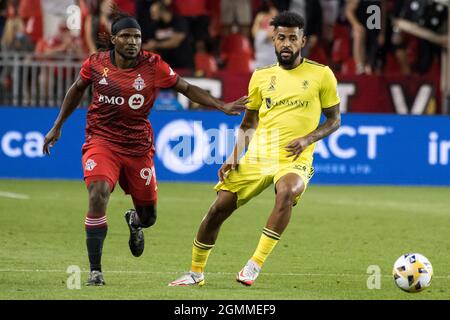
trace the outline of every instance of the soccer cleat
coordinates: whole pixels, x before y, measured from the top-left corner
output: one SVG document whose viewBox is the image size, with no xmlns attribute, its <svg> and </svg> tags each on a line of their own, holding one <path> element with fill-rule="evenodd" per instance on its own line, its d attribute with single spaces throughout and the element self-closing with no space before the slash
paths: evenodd
<svg viewBox="0 0 450 320">
<path fill-rule="evenodd" d="M 105 282 L 101 271 L 94 270 L 90 272 L 88 279 L 86 283 L 86 286 L 101 286 L 105 285 Z"/>
<path fill-rule="evenodd" d="M 142 229 L 140 226 L 136 226 L 136 221 L 139 221 L 136 210 L 130 209 L 125 214 L 125 219 L 130 231 L 129 243 L 129 247 L 131 252 L 133 256 L 137 257 L 141 256 L 144 250 L 144 234 Z"/>
<path fill-rule="evenodd" d="M 255 262 L 251 260 L 250 259 L 247 263 L 236 276 L 236 280 L 241 283 L 247 286 L 252 286 L 261 271 L 261 267 Z"/>
<path fill-rule="evenodd" d="M 203 273 L 198 273 L 190 271 L 189 271 L 182 276 L 168 284 L 168 286 L 190 286 L 195 285 L 202 286 L 205 284 L 204 275 Z"/>
</svg>

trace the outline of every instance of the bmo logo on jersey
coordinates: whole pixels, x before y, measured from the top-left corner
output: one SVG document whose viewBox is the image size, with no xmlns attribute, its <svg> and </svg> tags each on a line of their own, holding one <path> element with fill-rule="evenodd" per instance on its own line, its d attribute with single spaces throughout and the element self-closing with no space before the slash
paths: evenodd
<svg viewBox="0 0 450 320">
<path fill-rule="evenodd" d="M 134 110 L 141 108 L 144 103 L 144 96 L 140 94 L 134 94 L 129 98 L 128 103 L 129 107 Z"/>
<path fill-rule="evenodd" d="M 103 95 L 100 94 L 98 100 L 100 103 L 104 103 L 114 105 L 122 105 L 125 103 L 125 99 L 123 97 L 119 96 L 118 97 L 114 96 L 111 97 Z M 145 99 L 143 95 L 139 94 L 133 94 L 128 100 L 128 104 L 131 109 L 136 110 L 142 107 Z"/>
<path fill-rule="evenodd" d="M 100 94 L 98 100 L 100 103 L 104 103 L 114 105 L 123 105 L 125 101 L 123 97 L 114 97 L 116 96 L 110 97 L 103 95 Z"/>
</svg>

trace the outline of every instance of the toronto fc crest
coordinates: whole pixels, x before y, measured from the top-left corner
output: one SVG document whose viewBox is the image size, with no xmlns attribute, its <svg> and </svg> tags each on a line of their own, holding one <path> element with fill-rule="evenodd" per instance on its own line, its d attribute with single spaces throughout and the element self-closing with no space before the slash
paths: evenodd
<svg viewBox="0 0 450 320">
<path fill-rule="evenodd" d="M 135 79 L 133 86 L 137 91 L 140 91 L 145 88 L 145 83 L 143 78 L 141 78 L 140 74 L 138 74 L 138 78 Z"/>
<path fill-rule="evenodd" d="M 92 159 L 88 159 L 85 164 L 85 170 L 88 171 L 92 171 L 97 165 L 97 163 Z"/>
</svg>

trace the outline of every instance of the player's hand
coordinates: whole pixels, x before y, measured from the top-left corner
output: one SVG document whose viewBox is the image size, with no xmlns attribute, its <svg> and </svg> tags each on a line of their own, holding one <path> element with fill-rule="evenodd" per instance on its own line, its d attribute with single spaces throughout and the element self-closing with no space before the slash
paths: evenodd
<svg viewBox="0 0 450 320">
<path fill-rule="evenodd" d="M 240 98 L 232 102 L 225 104 L 224 105 L 220 107 L 220 110 L 227 114 L 232 115 L 239 115 L 241 112 L 246 110 L 246 106 L 250 101 L 248 97 L 249 96 L 243 96 Z"/>
<path fill-rule="evenodd" d="M 285 150 L 289 152 L 288 157 L 294 157 L 293 161 L 297 160 L 301 153 L 311 144 L 310 140 L 306 137 L 303 137 L 292 140 L 285 148 Z"/>
<path fill-rule="evenodd" d="M 44 141 L 43 149 L 43 153 L 47 155 L 50 155 L 50 148 L 53 147 L 56 142 L 57 142 L 61 135 L 61 129 L 58 127 L 53 127 L 46 135 Z"/>
<path fill-rule="evenodd" d="M 220 181 L 222 182 L 230 172 L 232 170 L 238 169 L 237 168 L 239 164 L 235 161 L 231 161 L 227 160 L 220 168 L 218 172 L 218 176 Z"/>
</svg>

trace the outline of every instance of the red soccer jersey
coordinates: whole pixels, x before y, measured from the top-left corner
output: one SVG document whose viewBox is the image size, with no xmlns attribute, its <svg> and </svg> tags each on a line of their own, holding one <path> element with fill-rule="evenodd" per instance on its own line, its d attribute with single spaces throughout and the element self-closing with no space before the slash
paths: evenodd
<svg viewBox="0 0 450 320">
<path fill-rule="evenodd" d="M 175 85 L 178 75 L 163 61 L 159 55 L 144 51 L 139 54 L 137 65 L 133 68 L 121 69 L 112 64 L 111 58 L 112 52 L 107 51 L 93 54 L 84 62 L 80 71 L 80 77 L 84 82 L 92 84 L 93 90 L 93 98 L 87 113 L 86 140 L 83 146 L 83 151 L 95 144 L 107 145 L 111 150 L 128 155 L 141 156 L 154 149 L 153 140 L 153 131 L 148 118 L 149 114 L 157 95 L 159 88 L 167 88 Z"/>
</svg>

